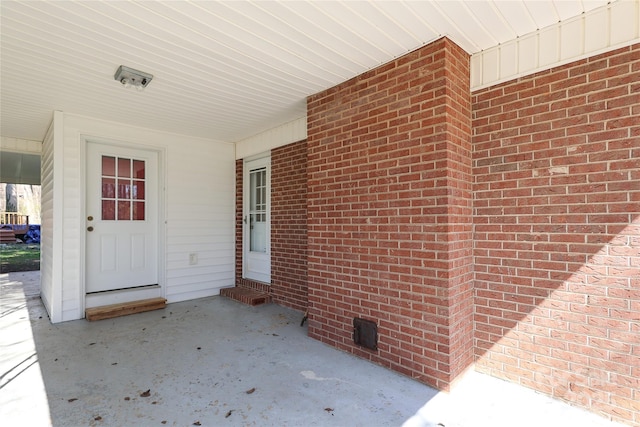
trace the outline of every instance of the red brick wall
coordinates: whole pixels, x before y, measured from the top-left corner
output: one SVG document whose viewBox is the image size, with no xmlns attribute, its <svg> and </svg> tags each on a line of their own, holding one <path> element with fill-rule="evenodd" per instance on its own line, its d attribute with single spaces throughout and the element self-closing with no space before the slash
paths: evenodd
<svg viewBox="0 0 640 427">
<path fill-rule="evenodd" d="M 446 218 L 437 220 L 447 224 L 447 250 L 445 254 L 447 258 L 449 336 L 450 382 L 454 379 L 473 363 L 473 291 L 474 275 L 473 266 L 472 151 L 471 104 L 469 59 L 467 54 L 451 42 L 444 47 L 453 51 L 444 65 L 447 102 L 446 129 L 447 135 L 447 163 L 447 209 Z"/>
<path fill-rule="evenodd" d="M 307 172 L 306 168 L 307 160 L 307 147 L 306 140 L 272 150 L 271 159 L 271 255 L 272 299 L 276 303 L 302 311 L 306 311 L 307 305 Z"/>
<path fill-rule="evenodd" d="M 477 368 L 606 415 L 640 426 L 640 45 L 636 45 L 473 93 L 473 150 L 476 298 L 475 331 Z"/>
<path fill-rule="evenodd" d="M 307 223 L 306 194 L 307 186 L 306 165 L 307 147 L 306 142 L 302 141 L 271 150 L 271 285 L 242 278 L 242 212 L 243 160 L 237 160 L 236 166 L 236 285 L 253 288 L 270 293 L 273 302 L 305 312 L 307 305 Z"/>
<path fill-rule="evenodd" d="M 448 40 L 443 39 L 308 99 L 308 260 L 309 336 L 419 379 L 446 390 L 454 376 L 472 362 L 472 238 L 470 105 L 468 55 Z M 352 344 L 353 317 L 369 318 L 378 324 L 379 342 L 377 351 L 365 350 Z"/>
</svg>

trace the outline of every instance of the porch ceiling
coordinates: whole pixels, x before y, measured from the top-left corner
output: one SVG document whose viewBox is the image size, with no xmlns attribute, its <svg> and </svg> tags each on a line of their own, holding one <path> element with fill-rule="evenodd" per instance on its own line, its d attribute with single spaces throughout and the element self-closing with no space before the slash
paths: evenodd
<svg viewBox="0 0 640 427">
<path fill-rule="evenodd" d="M 182 134 L 234 142 L 304 116 L 306 97 L 365 72 L 445 35 L 473 54 L 607 4 L 608 0 L 412 1 L 317 1 L 281 2 L 272 1 L 128 2 L 55 2 L 2 0 L 1 7 L 0 136 L 41 141 L 55 110 Z M 120 64 L 154 74 L 153 80 L 144 92 L 123 88 L 112 76 Z"/>
</svg>

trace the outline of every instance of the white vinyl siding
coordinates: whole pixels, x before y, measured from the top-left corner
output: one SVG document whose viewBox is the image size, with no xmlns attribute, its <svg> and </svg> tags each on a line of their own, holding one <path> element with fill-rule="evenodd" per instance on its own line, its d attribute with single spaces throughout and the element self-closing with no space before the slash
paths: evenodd
<svg viewBox="0 0 640 427">
<path fill-rule="evenodd" d="M 63 321 L 77 319 L 84 317 L 84 305 L 82 283 L 83 270 L 81 261 L 84 245 L 84 226 L 82 204 L 84 199 L 83 188 L 81 181 L 81 172 L 83 167 L 82 150 L 75 133 L 73 129 L 68 127 L 70 116 L 64 114 L 62 153 L 63 160 L 62 175 L 62 200 L 56 199 L 55 204 L 60 203 L 62 210 L 62 313 Z M 59 167 L 58 162 L 53 167 Z"/>
<path fill-rule="evenodd" d="M 232 144 L 221 144 L 203 140 L 193 141 L 189 145 L 190 154 L 184 152 L 185 145 L 177 144 L 168 148 L 167 155 L 169 162 L 167 181 L 167 290 L 166 297 L 169 302 L 174 302 L 212 295 L 212 289 L 218 290 L 235 284 L 234 263 L 235 239 L 234 230 L 235 196 L 235 173 L 234 150 Z M 189 265 L 189 256 L 192 252 L 197 255 L 197 264 Z"/>
<path fill-rule="evenodd" d="M 54 228 L 53 224 L 54 216 L 54 146 L 53 142 L 54 138 L 54 123 L 52 123 L 46 135 L 42 145 L 41 160 L 41 261 L 40 269 L 41 273 L 41 298 L 45 307 L 48 312 L 52 322 L 58 322 L 62 319 L 58 311 L 54 312 L 53 308 L 55 299 L 53 294 L 54 270 L 57 270 L 54 265 Z"/>
<path fill-rule="evenodd" d="M 64 114 L 64 135 L 60 136 L 63 156 L 50 167 L 62 170 L 60 182 L 54 184 L 64 189 L 54 202 L 62 208 L 53 213 L 61 217 L 60 245 L 61 279 L 52 278 L 50 287 L 54 292 L 61 287 L 60 318 L 52 321 L 66 321 L 84 317 L 84 283 L 85 199 L 84 170 L 85 142 L 87 138 L 139 146 L 160 151 L 161 191 L 160 203 L 162 207 L 160 245 L 166 250 L 161 253 L 159 279 L 169 303 L 219 294 L 220 288 L 234 285 L 234 254 L 235 164 L 233 144 L 134 127 L 70 114 Z M 190 265 L 188 256 L 193 253 L 197 254 L 197 265 Z M 43 191 L 43 203 L 52 196 Z M 49 301 L 55 312 L 56 301 Z M 51 271 L 43 271 L 43 276 L 51 275 Z"/>
</svg>

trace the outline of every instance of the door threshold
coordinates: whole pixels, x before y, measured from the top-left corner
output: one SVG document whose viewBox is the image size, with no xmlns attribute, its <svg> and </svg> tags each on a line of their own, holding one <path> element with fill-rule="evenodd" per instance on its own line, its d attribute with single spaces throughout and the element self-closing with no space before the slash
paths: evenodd
<svg viewBox="0 0 640 427">
<path fill-rule="evenodd" d="M 163 298 L 163 288 L 159 285 L 150 285 L 147 286 L 106 291 L 102 292 L 86 294 L 85 299 L 85 309 L 108 305 L 127 303 L 135 301 L 156 298 Z"/>
<path fill-rule="evenodd" d="M 145 285 L 133 287 L 128 287 L 122 288 L 112 289 L 101 291 L 92 292 L 88 292 L 87 295 L 105 294 L 113 292 L 132 291 L 148 288 L 159 288 L 159 284 L 151 284 L 149 285 Z"/>
<path fill-rule="evenodd" d="M 166 307 L 166 299 L 162 298 L 153 298 L 149 299 L 135 301 L 124 303 L 114 304 L 85 309 L 85 318 L 89 321 L 93 321 L 107 319 L 154 310 L 162 309 Z"/>
</svg>

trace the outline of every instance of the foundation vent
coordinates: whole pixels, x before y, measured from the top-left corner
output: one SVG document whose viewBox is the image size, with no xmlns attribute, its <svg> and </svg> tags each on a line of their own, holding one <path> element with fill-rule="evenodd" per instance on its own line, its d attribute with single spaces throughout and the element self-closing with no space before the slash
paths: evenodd
<svg viewBox="0 0 640 427">
<path fill-rule="evenodd" d="M 354 342 L 359 345 L 365 348 L 372 350 L 377 350 L 377 327 L 376 323 L 372 321 L 359 318 L 354 318 L 353 322 L 354 330 Z"/>
</svg>

